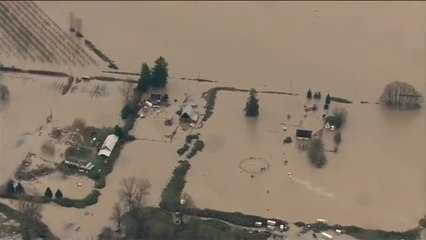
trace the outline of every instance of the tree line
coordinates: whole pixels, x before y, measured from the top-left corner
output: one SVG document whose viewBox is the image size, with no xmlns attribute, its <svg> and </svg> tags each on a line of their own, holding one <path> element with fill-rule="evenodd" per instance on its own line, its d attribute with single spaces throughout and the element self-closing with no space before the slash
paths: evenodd
<svg viewBox="0 0 426 240">
<path fill-rule="evenodd" d="M 164 57 L 160 56 L 159 58 L 155 60 L 155 64 L 153 68 L 150 68 L 146 62 L 142 64 L 140 74 L 136 88 L 134 90 L 134 95 L 140 97 L 134 97 L 133 102 L 132 100 L 127 103 L 126 104 L 121 111 L 121 117 L 124 121 L 130 117 L 136 117 L 139 110 L 139 106 L 138 105 L 141 95 L 146 92 L 152 88 L 163 88 L 166 86 L 168 79 L 168 64 Z"/>
</svg>

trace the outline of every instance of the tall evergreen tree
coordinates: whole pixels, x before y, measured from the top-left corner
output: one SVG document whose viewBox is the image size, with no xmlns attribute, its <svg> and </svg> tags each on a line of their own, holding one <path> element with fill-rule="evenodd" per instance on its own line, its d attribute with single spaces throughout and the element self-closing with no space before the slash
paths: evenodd
<svg viewBox="0 0 426 240">
<path fill-rule="evenodd" d="M 48 198 L 52 198 L 53 194 L 50 188 L 48 186 L 45 191 L 44 196 Z"/>
<path fill-rule="evenodd" d="M 253 117 L 258 116 L 259 112 L 259 106 L 257 96 L 257 92 L 255 89 L 251 89 L 250 92 L 249 96 L 246 103 L 245 112 L 246 112 L 245 115 L 251 117 Z"/>
<path fill-rule="evenodd" d="M 138 91 L 142 93 L 146 92 L 151 86 L 152 84 L 152 75 L 151 70 L 147 64 L 143 62 L 142 66 L 140 76 L 137 87 Z"/>
<path fill-rule="evenodd" d="M 7 188 L 6 190 L 8 194 L 14 194 L 15 192 L 14 182 L 11 180 L 9 180 L 7 184 Z"/>
<path fill-rule="evenodd" d="M 165 87 L 167 83 L 168 75 L 168 64 L 165 59 L 165 58 L 161 56 L 155 61 L 155 65 L 152 72 L 152 86 L 155 87 Z"/>
<path fill-rule="evenodd" d="M 63 195 L 60 189 L 58 189 L 55 194 L 55 198 L 62 198 L 63 196 Z"/>
<path fill-rule="evenodd" d="M 325 104 L 329 105 L 331 102 L 331 97 L 328 93 L 325 100 Z"/>
<path fill-rule="evenodd" d="M 15 189 L 16 193 L 22 194 L 20 193 L 25 193 L 25 191 L 23 187 L 20 182 L 19 182 L 16 187 Z"/>
<path fill-rule="evenodd" d="M 309 89 L 307 92 L 307 97 L 308 99 L 312 99 L 312 91 Z"/>
<path fill-rule="evenodd" d="M 324 106 L 324 110 L 328 110 L 329 108 L 329 104 L 325 104 Z"/>
</svg>

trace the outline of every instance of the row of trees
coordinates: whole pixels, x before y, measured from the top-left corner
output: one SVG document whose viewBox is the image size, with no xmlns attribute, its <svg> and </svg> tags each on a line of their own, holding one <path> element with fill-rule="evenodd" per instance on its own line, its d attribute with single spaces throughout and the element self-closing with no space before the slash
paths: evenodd
<svg viewBox="0 0 426 240">
<path fill-rule="evenodd" d="M 20 182 L 15 186 L 13 181 L 11 180 L 9 180 L 7 184 L 6 189 L 7 194 L 23 194 L 25 193 L 25 189 L 24 188 Z"/>
<path fill-rule="evenodd" d="M 313 99 L 311 98 L 317 99 L 321 99 L 322 97 L 321 93 L 320 91 L 316 92 L 315 91 L 313 95 L 312 96 L 312 92 L 311 89 L 308 90 L 306 95 L 307 99 Z M 327 110 L 329 109 L 329 105 L 331 104 L 331 98 L 330 94 L 327 94 L 326 98 L 325 99 L 324 109 Z"/>
<path fill-rule="evenodd" d="M 321 99 L 322 95 L 321 97 L 321 92 L 319 91 L 314 92 L 313 96 L 312 93 L 311 89 L 310 88 L 307 92 L 307 95 L 306 95 L 308 99 L 313 99 L 311 98 L 317 99 Z"/>
<path fill-rule="evenodd" d="M 165 59 L 165 58 L 161 56 L 156 60 L 155 61 L 155 66 L 151 69 L 146 62 L 142 64 L 140 76 L 137 87 L 138 91 L 142 93 L 147 91 L 150 87 L 161 88 L 166 86 L 168 78 L 168 64 Z"/>
<path fill-rule="evenodd" d="M 176 217 L 180 216 L 181 224 L 176 225 L 177 218 L 173 219 L 170 213 L 164 209 L 145 207 L 145 198 L 148 193 L 150 184 L 145 180 L 141 178 L 132 177 L 121 180 L 121 187 L 119 191 L 120 201 L 114 205 L 112 219 L 116 225 L 114 230 L 111 228 L 104 228 L 102 232 L 98 237 L 99 240 L 128 239 L 155 240 L 161 239 L 162 240 L 183 240 L 189 239 L 193 240 L 224 239 L 234 240 L 241 239 L 248 239 L 254 237 L 250 233 L 240 230 L 231 227 L 218 221 L 206 221 L 194 218 L 184 218 L 182 214 L 176 214 Z M 183 208 L 175 210 L 183 214 L 183 209 L 194 207 L 192 201 L 188 195 L 183 194 L 184 203 L 180 202 Z M 266 239 L 267 235 L 260 232 L 255 239 Z"/>
<path fill-rule="evenodd" d="M 423 95 L 415 89 L 415 87 L 408 83 L 399 81 L 395 81 L 386 85 L 385 89 L 380 97 L 380 102 L 386 106 L 391 108 L 402 109 L 414 109 L 419 108 L 424 101 Z M 312 91 L 309 89 L 307 92 L 306 97 L 309 99 L 321 99 L 321 92 L 315 92 L 312 96 Z M 332 99 L 328 93 L 325 100 L 324 109 L 326 110 L 328 109 Z"/>
<path fill-rule="evenodd" d="M 48 186 L 45 191 L 44 196 L 49 199 L 51 199 L 53 197 L 53 193 L 51 189 Z M 55 198 L 62 198 L 63 196 L 63 195 L 60 189 L 56 189 L 58 190 L 55 193 Z"/>
<path fill-rule="evenodd" d="M 168 64 L 165 59 L 165 58 L 160 56 L 155 62 L 155 65 L 153 69 L 150 68 L 146 62 L 142 64 L 140 76 L 137 85 L 135 89 L 135 96 L 131 99 L 126 101 L 128 101 L 121 111 L 121 119 L 127 119 L 131 116 L 136 117 L 139 110 L 138 105 L 140 98 L 141 94 L 145 93 L 152 87 L 157 88 L 161 88 L 166 86 L 168 77 Z"/>
</svg>

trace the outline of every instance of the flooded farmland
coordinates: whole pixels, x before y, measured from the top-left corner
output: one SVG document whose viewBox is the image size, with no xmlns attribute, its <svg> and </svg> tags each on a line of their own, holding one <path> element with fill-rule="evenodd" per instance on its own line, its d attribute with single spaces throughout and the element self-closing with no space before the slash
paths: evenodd
<svg viewBox="0 0 426 240">
<path fill-rule="evenodd" d="M 223 92 L 218 95 L 215 112 L 210 121 L 201 131 L 206 147 L 203 152 L 192 160 L 192 168 L 187 177 L 186 191 L 190 194 L 198 207 L 245 212 L 252 214 L 286 219 L 294 222 L 301 220 L 312 222 L 319 218 L 325 218 L 333 224 L 353 225 L 391 230 L 404 230 L 416 225 L 417 221 L 422 216 L 425 202 L 424 194 L 425 184 L 425 153 L 416 149 L 425 139 L 424 113 L 392 113 L 382 110 L 379 106 L 354 104 L 344 106 L 348 112 L 348 121 L 342 132 L 342 143 L 337 153 L 327 152 L 328 164 L 322 169 L 315 169 L 310 165 L 305 151 L 300 151 L 294 143 L 283 145 L 283 139 L 287 136 L 294 138 L 296 128 L 287 126 L 287 131 L 282 130 L 282 124 L 287 122 L 286 114 L 292 114 L 289 123 L 303 121 L 301 128 L 316 130 L 315 119 L 321 119 L 322 111 L 308 115 L 307 119 L 314 120 L 306 123 L 303 116 L 293 113 L 302 112 L 304 101 L 292 96 L 274 96 L 262 94 L 259 96 L 260 112 L 258 119 L 246 119 L 241 109 L 246 97 L 243 93 Z M 241 161 L 251 157 L 261 158 L 269 163 L 269 168 L 263 172 L 255 173 L 253 178 L 241 168 Z M 323 137 L 326 149 L 333 149 L 332 133 L 326 131 Z M 413 125 L 417 126 L 417 130 L 409 130 Z M 332 102 L 332 107 L 343 106 Z M 288 177 L 288 172 L 292 172 L 292 177 Z"/>
<path fill-rule="evenodd" d="M 181 101 L 185 93 L 190 93 L 202 113 L 201 93 L 214 86 L 229 86 L 248 89 L 284 91 L 300 94 L 296 96 L 260 94 L 260 117 L 256 120 L 244 118 L 243 109 L 247 93 L 218 92 L 213 115 L 199 131 L 206 145 L 205 149 L 191 160 L 192 167 L 187 176 L 187 184 L 184 191 L 192 197 L 197 207 L 248 213 L 294 221 L 311 222 L 323 217 L 332 223 L 390 230 L 405 230 L 416 226 L 418 219 L 426 213 L 425 111 L 409 112 L 394 112 L 386 110 L 375 104 L 386 84 L 396 80 L 408 82 L 426 96 L 426 36 L 426 4 L 422 2 L 245 2 L 36 2 L 63 30 L 67 31 L 70 11 L 82 19 L 84 35 L 119 65 L 122 71 L 139 72 L 142 62 L 151 62 L 162 54 L 169 63 L 170 82 L 167 89 L 172 98 Z M 80 210 L 46 206 L 42 218 L 61 239 L 88 239 L 97 235 L 108 224 L 121 178 L 131 175 L 143 176 L 153 184 L 148 205 L 157 205 L 161 192 L 178 160 L 175 150 L 182 145 L 185 133 L 179 131 L 173 143 L 163 143 L 174 128 L 164 126 L 163 121 L 177 110 L 177 103 L 159 114 L 137 122 L 134 131 L 135 136 L 143 139 L 126 145 L 96 205 Z M 52 97 L 55 87 L 44 77 L 4 76 L 12 97 L 16 96 L 7 119 L 1 122 L 1 150 L 13 149 L 22 131 L 37 129 L 48 114 L 51 104 L 62 126 L 72 123 L 77 116 L 85 119 L 89 126 L 113 126 L 120 122 L 119 113 L 123 102 L 122 83 L 102 83 L 111 95 L 93 100 L 90 96 L 91 85 L 75 98 L 70 93 L 62 98 Z M 296 149 L 295 144 L 283 145 L 284 136 L 294 136 L 295 128 L 290 126 L 284 133 L 282 123 L 298 124 L 303 120 L 303 127 L 317 129 L 323 110 L 304 118 L 305 92 L 309 89 L 351 100 L 353 104 L 332 104 L 332 108 L 341 105 L 348 111 L 348 120 L 342 132 L 342 144 L 337 153 L 327 153 L 328 163 L 323 169 L 316 169 L 309 165 L 306 154 Z M 0 181 L 5 181 L 9 176 L 2 173 L 13 171 L 31 147 L 39 149 L 39 141 L 34 140 L 17 151 L 2 153 Z M 240 160 L 257 156 L 268 163 L 268 170 L 252 178 L 239 167 Z M 1 55 L 1 62 L 29 69 L 39 69 L 39 63 L 24 62 Z M 193 83 L 178 80 L 182 77 L 210 79 L 219 83 Z M 100 66 L 73 71 L 77 74 L 98 75 Z M 44 65 L 46 69 L 69 72 L 70 66 Z M 29 90 L 20 85 L 29 85 L 37 95 L 36 100 L 26 95 Z M 72 190 L 78 198 L 83 190 Z M 332 134 L 325 132 L 325 139 L 332 139 Z M 57 213 L 65 217 L 57 222 Z M 76 226 L 81 226 L 79 233 L 74 230 Z M 35 106 L 26 108 L 28 101 Z M 11 126 L 20 129 L 16 134 Z M 84 189 L 92 185 L 89 180 Z M 371 104 L 359 104 L 366 100 Z M 294 176 L 289 178 L 288 171 Z"/>
</svg>

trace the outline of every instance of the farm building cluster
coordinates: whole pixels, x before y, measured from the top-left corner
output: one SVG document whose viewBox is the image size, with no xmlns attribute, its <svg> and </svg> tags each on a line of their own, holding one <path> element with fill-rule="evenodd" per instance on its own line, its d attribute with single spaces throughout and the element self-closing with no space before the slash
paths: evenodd
<svg viewBox="0 0 426 240">
<path fill-rule="evenodd" d="M 109 134 L 105 139 L 96 156 L 102 159 L 106 162 L 107 162 L 116 144 L 119 139 L 119 137 L 114 134 Z M 65 164 L 79 168 L 82 171 L 89 171 L 93 169 L 94 165 L 91 161 L 82 159 L 78 157 L 74 156 L 67 156 L 65 160 L 64 161 Z"/>
</svg>

